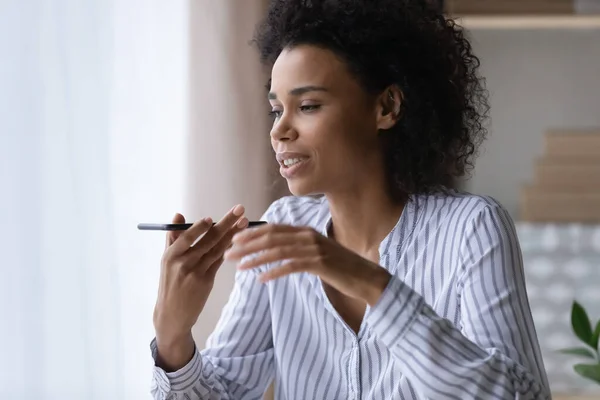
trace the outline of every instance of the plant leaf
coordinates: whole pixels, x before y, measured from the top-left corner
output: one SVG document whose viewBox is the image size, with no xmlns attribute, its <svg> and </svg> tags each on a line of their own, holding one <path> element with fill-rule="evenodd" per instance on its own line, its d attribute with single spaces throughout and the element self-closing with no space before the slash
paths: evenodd
<svg viewBox="0 0 600 400">
<path fill-rule="evenodd" d="M 599 320 L 596 325 L 594 332 L 593 331 L 591 342 L 592 340 L 592 346 L 595 350 L 600 351 L 600 348 L 598 347 L 600 336 L 600 320 Z"/>
<path fill-rule="evenodd" d="M 596 356 L 592 350 L 587 348 L 579 347 L 577 348 L 571 348 L 561 349 L 560 351 L 561 353 L 566 354 L 584 357 L 594 359 L 595 361 L 596 357 Z"/>
<path fill-rule="evenodd" d="M 587 314 L 585 310 L 578 302 L 574 301 L 572 307 L 571 316 L 571 320 L 572 328 L 575 333 L 580 340 L 589 345 L 595 348 L 592 343 L 592 332 L 591 323 Z"/>
<path fill-rule="evenodd" d="M 574 367 L 575 372 L 582 376 L 586 378 L 594 381 L 600 384 L 600 364 L 576 364 Z"/>
</svg>

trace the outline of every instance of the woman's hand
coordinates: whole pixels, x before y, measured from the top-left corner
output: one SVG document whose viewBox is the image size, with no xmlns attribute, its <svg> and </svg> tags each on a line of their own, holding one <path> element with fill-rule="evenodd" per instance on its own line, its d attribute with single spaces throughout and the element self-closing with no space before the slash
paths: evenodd
<svg viewBox="0 0 600 400">
<path fill-rule="evenodd" d="M 153 317 L 159 358 L 158 364 L 165 369 L 176 370 L 184 366 L 193 357 L 194 345 L 191 330 L 204 307 L 213 286 L 216 273 L 223 262 L 223 254 L 231 244 L 232 236 L 248 226 L 248 220 L 243 216 L 244 208 L 238 205 L 231 210 L 214 226 L 209 218 L 198 221 L 185 231 L 172 231 L 167 234 L 165 250 L 162 259 L 158 294 Z M 186 220 L 178 213 L 173 219 L 173 223 L 182 223 Z"/>
<path fill-rule="evenodd" d="M 225 253 L 225 259 L 234 260 L 239 260 L 248 255 L 259 253 L 254 257 L 240 264 L 237 269 L 245 270 L 255 268 L 262 265 L 279 261 L 284 261 L 280 267 L 271 269 L 260 275 L 260 281 L 265 282 L 298 272 L 306 272 L 319 276 L 323 281 L 347 296 L 365 301 L 371 306 L 375 305 L 389 282 L 390 276 L 388 271 L 374 263 L 345 248 L 333 240 L 325 237 L 311 228 L 269 224 L 255 228 L 249 229 L 235 235 L 233 239 L 233 247 Z"/>
</svg>

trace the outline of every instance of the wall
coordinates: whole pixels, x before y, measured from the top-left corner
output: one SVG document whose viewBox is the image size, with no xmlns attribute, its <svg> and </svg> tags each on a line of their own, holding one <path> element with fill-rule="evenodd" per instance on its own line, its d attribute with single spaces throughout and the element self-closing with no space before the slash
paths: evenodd
<svg viewBox="0 0 600 400">
<path fill-rule="evenodd" d="M 252 36 L 255 24 L 262 15 L 263 0 L 227 1 L 196 0 L 190 2 L 190 122 L 187 159 L 188 171 L 185 211 L 194 219 L 209 215 L 214 219 L 219 218 L 236 204 L 241 203 L 246 207 L 248 217 L 252 219 L 259 218 L 266 209 L 271 199 L 269 176 L 266 172 L 270 162 L 270 143 L 268 139 L 268 104 L 264 87 L 266 76 L 260 65 L 256 51 L 248 43 Z M 235 269 L 231 263 L 225 263 L 217 275 L 217 280 L 208 302 L 193 331 L 198 346 L 203 347 L 208 336 L 212 332 L 232 288 Z"/>
<path fill-rule="evenodd" d="M 543 132 L 549 128 L 566 127 L 600 127 L 600 29 L 589 31 L 550 30 L 530 31 L 491 31 L 479 30 L 472 32 L 473 46 L 482 61 L 482 74 L 487 78 L 491 99 L 491 126 L 490 135 L 477 162 L 475 175 L 462 185 L 469 191 L 493 196 L 508 208 L 514 218 L 518 218 L 519 187 L 532 181 L 533 173 L 533 158 L 542 154 Z"/>
</svg>

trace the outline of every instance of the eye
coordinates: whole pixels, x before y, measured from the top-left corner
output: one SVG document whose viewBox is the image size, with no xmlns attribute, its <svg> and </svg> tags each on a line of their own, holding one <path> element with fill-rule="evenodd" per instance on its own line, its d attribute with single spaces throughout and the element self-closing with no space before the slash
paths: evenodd
<svg viewBox="0 0 600 400">
<path fill-rule="evenodd" d="M 317 111 L 317 110 L 322 106 L 314 104 L 316 105 L 306 105 L 300 106 L 300 109 L 302 112 L 309 113 Z"/>
<path fill-rule="evenodd" d="M 276 119 L 281 117 L 282 112 L 283 111 L 274 109 L 269 112 L 269 116 L 274 119 Z"/>
</svg>

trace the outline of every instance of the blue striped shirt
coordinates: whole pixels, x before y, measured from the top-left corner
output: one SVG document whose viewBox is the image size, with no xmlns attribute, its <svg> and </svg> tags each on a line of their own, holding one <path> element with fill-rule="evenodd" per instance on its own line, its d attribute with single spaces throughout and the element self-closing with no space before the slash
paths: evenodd
<svg viewBox="0 0 600 400">
<path fill-rule="evenodd" d="M 449 194 L 413 196 L 396 225 L 379 246 L 380 264 L 393 276 L 376 306 L 367 308 L 357 335 L 343 320 L 329 302 L 319 278 L 308 273 L 299 273 L 264 284 L 257 283 L 256 274 L 270 265 L 255 270 L 237 273 L 234 289 L 205 350 L 197 351 L 187 366 L 171 374 L 155 366 L 152 390 L 155 399 L 261 399 L 269 383 L 274 379 L 276 399 L 296 400 L 301 399 L 550 399 L 549 388 L 526 293 L 521 254 L 513 223 L 505 209 L 491 198 L 453 192 Z M 271 205 L 263 217 L 269 222 L 312 227 L 326 236 L 331 219 L 326 197 L 284 197 Z M 156 358 L 155 341 L 150 345 Z"/>
</svg>

